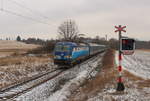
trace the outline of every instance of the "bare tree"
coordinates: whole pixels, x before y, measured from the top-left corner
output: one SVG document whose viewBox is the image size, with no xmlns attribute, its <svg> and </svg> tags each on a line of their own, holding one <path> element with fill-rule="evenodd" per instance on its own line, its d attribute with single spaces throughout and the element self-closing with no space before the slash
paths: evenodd
<svg viewBox="0 0 150 101">
<path fill-rule="evenodd" d="M 75 22 L 76 21 L 70 20 L 66 20 L 68 21 L 63 22 L 58 28 L 59 37 L 63 40 L 68 41 L 74 41 L 81 35 L 77 33 L 79 33 L 78 27 Z"/>
</svg>

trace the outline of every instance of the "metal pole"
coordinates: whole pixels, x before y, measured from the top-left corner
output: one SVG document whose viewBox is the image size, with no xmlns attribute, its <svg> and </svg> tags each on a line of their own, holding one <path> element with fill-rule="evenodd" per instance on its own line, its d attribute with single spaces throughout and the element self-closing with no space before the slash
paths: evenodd
<svg viewBox="0 0 150 101">
<path fill-rule="evenodd" d="M 121 36 L 121 31 L 119 31 L 119 50 L 118 48 L 119 52 L 119 59 L 118 57 L 119 61 L 119 65 L 118 68 L 119 74 L 118 78 L 117 91 L 124 91 L 125 88 L 123 83 L 122 80 L 122 63 L 121 65 L 122 60 L 122 56 L 120 44 L 121 44 L 121 40 L 122 34 Z M 121 28 L 121 25 L 118 26 Z"/>
<path fill-rule="evenodd" d="M 107 36 L 106 34 L 106 39 L 105 39 L 107 42 Z"/>
</svg>

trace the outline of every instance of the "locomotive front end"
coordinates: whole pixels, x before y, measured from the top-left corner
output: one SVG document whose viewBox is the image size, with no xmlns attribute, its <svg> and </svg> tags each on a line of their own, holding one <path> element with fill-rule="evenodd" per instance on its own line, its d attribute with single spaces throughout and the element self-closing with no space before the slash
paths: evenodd
<svg viewBox="0 0 150 101">
<path fill-rule="evenodd" d="M 54 54 L 54 64 L 61 65 L 70 65 L 71 63 L 72 55 L 71 57 L 72 53 L 72 48 L 70 44 L 64 43 L 58 43 L 55 45 Z"/>
</svg>

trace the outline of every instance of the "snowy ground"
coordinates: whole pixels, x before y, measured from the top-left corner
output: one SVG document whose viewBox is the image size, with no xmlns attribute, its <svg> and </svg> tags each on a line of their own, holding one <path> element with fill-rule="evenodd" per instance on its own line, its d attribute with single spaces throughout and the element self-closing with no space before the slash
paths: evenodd
<svg viewBox="0 0 150 101">
<path fill-rule="evenodd" d="M 134 54 L 130 56 L 131 55 L 127 56 L 124 56 L 123 59 L 122 64 L 124 68 L 125 69 L 136 75 L 141 77 L 145 79 L 150 79 L 150 52 L 144 51 L 135 51 L 135 54 Z"/>
<path fill-rule="evenodd" d="M 116 64 L 115 66 L 107 69 L 107 73 L 104 69 L 105 72 L 101 72 L 104 71 L 99 72 L 100 76 L 98 77 L 108 76 L 107 78 L 113 77 L 114 78 L 110 79 L 109 78 L 110 82 L 104 83 L 101 85 L 105 84 L 103 88 L 97 90 L 96 94 L 92 95 L 88 95 L 87 101 L 150 101 L 150 68 L 149 70 L 150 65 L 149 60 L 150 62 L 150 52 L 142 51 L 135 51 L 134 55 L 128 56 L 124 56 L 122 62 L 124 70 L 123 73 L 124 80 L 125 90 L 124 92 L 116 92 L 116 88 L 117 82 L 116 80 L 118 75 L 117 69 L 118 61 L 118 53 L 116 52 L 114 59 L 114 60 Z M 96 74 L 97 72 L 95 68 L 99 65 L 101 65 L 101 59 L 102 55 L 98 57 L 87 62 L 83 63 L 79 66 L 77 66 L 68 70 L 64 72 L 60 75 L 53 79 L 39 86 L 24 94 L 12 99 L 12 100 L 21 101 L 84 101 L 86 100 L 69 100 L 69 98 L 72 94 L 75 91 L 79 91 L 82 87 L 83 86 L 85 81 Z M 77 93 L 76 99 L 77 97 L 80 99 L 81 95 L 79 97 Z M 86 94 L 79 93 L 79 94 L 86 95 Z"/>
<path fill-rule="evenodd" d="M 14 57 L 0 58 L 0 89 L 3 88 L 7 87 L 8 86 L 12 86 L 10 85 L 15 84 L 30 78 L 37 75 L 41 74 L 54 69 L 55 67 L 53 63 L 53 61 L 50 57 L 46 56 L 40 56 L 42 57 L 34 56 L 18 56 Z"/>
<path fill-rule="evenodd" d="M 42 72 L 45 72 L 53 67 L 54 66 L 48 66 L 51 65 L 51 60 L 53 59 L 49 59 L 48 55 L 47 57 L 41 56 L 42 57 L 34 56 L 35 55 L 30 56 L 26 55 L 27 56 L 21 55 L 32 49 L 34 49 L 40 47 L 39 45 L 30 44 L 26 44 L 22 42 L 6 40 L 0 40 L 0 90 L 5 87 L 17 83 L 15 82 L 20 82 L 22 80 L 26 80 L 24 79 L 29 78 L 35 75 L 37 75 Z"/>
<path fill-rule="evenodd" d="M 99 64 L 100 65 L 103 54 L 102 54 L 97 57 L 92 58 L 86 61 L 79 65 L 75 66 L 75 67 L 65 71 L 60 75 L 53 79 L 48 81 L 45 83 L 39 86 L 34 88 L 30 91 L 13 99 L 13 100 L 20 101 L 62 101 L 67 100 L 67 97 L 71 95 L 73 91 L 77 89 L 79 86 L 83 84 L 86 79 L 90 78 L 95 75 L 96 75 L 97 71 L 96 68 Z"/>
<path fill-rule="evenodd" d="M 123 56 L 123 60 L 122 62 L 124 70 L 128 70 L 126 71 L 124 71 L 123 74 L 125 76 L 124 79 L 125 91 L 123 92 L 116 92 L 116 90 L 111 84 L 105 85 L 105 88 L 100 92 L 96 95 L 92 96 L 88 101 L 150 101 L 150 52 L 142 51 L 134 51 L 136 52 L 133 55 L 129 56 Z M 117 66 L 118 64 L 118 54 L 116 51 L 116 56 L 115 58 Z M 128 74 L 131 73 L 130 75 Z"/>
</svg>

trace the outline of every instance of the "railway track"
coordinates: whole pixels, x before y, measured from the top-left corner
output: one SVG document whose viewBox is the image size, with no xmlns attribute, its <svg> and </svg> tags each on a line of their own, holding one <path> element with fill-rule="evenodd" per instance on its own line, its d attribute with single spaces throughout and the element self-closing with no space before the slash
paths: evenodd
<svg viewBox="0 0 150 101">
<path fill-rule="evenodd" d="M 15 85 L 9 86 L 11 87 L 3 88 L 0 92 L 0 101 L 6 100 L 12 98 L 13 98 L 28 91 L 33 88 L 39 85 L 40 85 L 45 82 L 54 78 L 60 74 L 65 70 L 61 69 L 57 69 L 52 71 L 51 71 L 41 75 L 33 78 L 29 80 L 22 82 L 19 83 Z"/>
<path fill-rule="evenodd" d="M 19 83 L 15 85 L 10 86 L 6 88 L 1 89 L 0 92 L 0 101 L 6 101 L 6 100 L 14 98 L 29 91 L 33 88 L 42 84 L 56 77 L 62 73 L 66 70 L 70 70 L 68 69 L 63 69 L 57 68 L 59 69 L 56 69 L 52 71 L 45 73 L 33 78 Z M 98 56 L 97 54 L 94 56 L 89 58 L 83 62 L 82 62 L 76 65 L 79 65 L 79 68 L 81 63 L 83 65 L 88 63 L 88 61 L 92 61 L 93 59 L 95 60 L 94 58 Z M 100 53 L 100 54 L 104 52 L 104 51 Z M 76 67 L 75 65 L 74 67 Z"/>
</svg>

